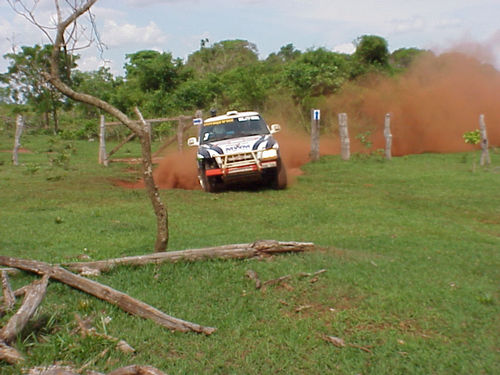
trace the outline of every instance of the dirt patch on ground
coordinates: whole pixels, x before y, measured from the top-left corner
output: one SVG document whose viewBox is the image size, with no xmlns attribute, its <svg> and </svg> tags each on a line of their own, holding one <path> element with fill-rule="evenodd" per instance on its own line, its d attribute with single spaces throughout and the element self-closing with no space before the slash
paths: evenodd
<svg viewBox="0 0 500 375">
<path fill-rule="evenodd" d="M 18 151 L 18 153 L 32 154 L 33 152 L 31 150 L 24 148 L 19 148 Z M 11 153 L 13 152 L 12 148 L 11 150 L 0 150 L 0 152 L 5 153 Z"/>
</svg>

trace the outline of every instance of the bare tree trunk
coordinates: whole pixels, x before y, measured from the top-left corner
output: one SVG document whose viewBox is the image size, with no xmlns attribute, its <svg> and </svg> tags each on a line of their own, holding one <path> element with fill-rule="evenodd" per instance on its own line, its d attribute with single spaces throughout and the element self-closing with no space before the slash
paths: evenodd
<svg viewBox="0 0 500 375">
<path fill-rule="evenodd" d="M 153 205 L 154 211 L 157 217 L 157 239 L 155 245 L 155 251 L 165 251 L 168 243 L 168 220 L 166 208 L 162 203 L 153 179 L 151 157 L 151 142 L 149 138 L 150 134 L 144 131 L 144 126 L 141 126 L 131 119 L 117 108 L 105 101 L 91 95 L 75 91 L 60 79 L 59 60 L 60 53 L 65 47 L 64 33 L 69 26 L 75 22 L 81 16 L 90 10 L 91 6 L 98 0 L 87 0 L 83 5 L 74 8 L 72 13 L 65 19 L 61 19 L 61 15 L 58 11 L 57 32 L 54 40 L 50 63 L 50 73 L 46 72 L 42 72 L 43 77 L 63 94 L 75 100 L 91 105 L 100 109 L 115 117 L 122 123 L 139 136 L 143 154 L 143 160 L 145 184 L 149 195 Z"/>
<path fill-rule="evenodd" d="M 152 204 L 157 220 L 157 237 L 155 245 L 155 252 L 163 252 L 166 250 L 168 242 L 168 216 L 166 208 L 160 198 L 159 192 L 153 177 L 153 167 L 151 153 L 151 143 L 150 128 L 144 119 L 141 113 L 137 107 L 135 107 L 135 111 L 142 123 L 144 132 L 140 138 L 141 144 L 142 156 L 143 176 L 146 188 Z"/>
</svg>

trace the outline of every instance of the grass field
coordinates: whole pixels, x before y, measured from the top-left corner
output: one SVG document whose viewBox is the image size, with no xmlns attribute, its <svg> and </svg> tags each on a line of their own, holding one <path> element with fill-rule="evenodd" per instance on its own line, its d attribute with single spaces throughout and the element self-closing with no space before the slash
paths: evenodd
<svg viewBox="0 0 500 375">
<path fill-rule="evenodd" d="M 51 282 L 45 299 L 28 330 L 18 340 L 15 346 L 29 358 L 22 368 L 59 363 L 104 372 L 130 364 L 150 364 L 170 374 L 500 374 L 500 153 L 492 154 L 493 167 L 472 171 L 474 154 L 423 154 L 395 158 L 389 162 L 373 158 L 356 158 L 344 163 L 335 155 L 303 167 L 304 174 L 286 190 L 231 191 L 212 195 L 201 191 L 165 190 L 161 192 L 170 214 L 170 251 L 268 239 L 315 242 L 316 252 L 278 256 L 263 260 L 199 262 L 137 267 L 120 267 L 95 279 L 142 300 L 171 315 L 218 329 L 212 336 L 169 332 L 149 321 L 127 315 L 119 309 L 56 282 Z M 84 254 L 96 260 L 152 252 L 155 236 L 155 219 L 144 191 L 119 188 L 110 182 L 113 178 L 131 179 L 138 175 L 123 164 L 112 164 L 108 169 L 97 165 L 97 142 L 73 142 L 74 154 L 68 154 L 64 144 L 51 144 L 49 137 L 27 135 L 22 145 L 33 152 L 19 155 L 21 166 L 12 167 L 9 153 L 0 153 L 0 254 L 57 263 L 76 260 Z M 121 353 L 109 339 L 71 334 L 77 325 L 74 314 L 90 318 L 95 330 L 127 341 L 137 351 L 133 355 Z M 293 275 L 286 283 L 258 290 L 244 274 L 249 268 L 257 272 L 262 281 Z M 16 289 L 36 277 L 24 274 L 10 278 Z M 342 338 L 348 345 L 341 349 L 324 340 L 324 335 Z M 0 134 L 0 150 L 11 150 L 14 140 Z M 0 364 L 0 374 L 19 374 L 21 368 Z M 315 279 L 297 276 L 302 272 L 312 272 L 327 269 Z M 50 165 L 49 158 L 67 166 Z M 138 147 L 131 144 L 129 152 L 136 152 Z"/>
</svg>

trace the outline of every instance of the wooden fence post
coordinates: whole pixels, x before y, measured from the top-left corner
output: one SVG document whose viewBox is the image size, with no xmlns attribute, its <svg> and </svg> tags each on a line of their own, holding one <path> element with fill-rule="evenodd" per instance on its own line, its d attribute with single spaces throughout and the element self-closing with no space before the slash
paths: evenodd
<svg viewBox="0 0 500 375">
<path fill-rule="evenodd" d="M 391 160 L 392 156 L 392 150 L 391 152 L 392 144 L 392 136 L 390 127 L 390 123 L 391 117 L 390 113 L 385 114 L 384 132 L 384 136 L 386 141 L 385 148 L 385 157 L 387 160 Z"/>
<path fill-rule="evenodd" d="M 350 158 L 350 141 L 348 131 L 348 125 L 347 114 L 345 113 L 339 113 L 338 117 L 339 123 L 339 131 L 341 146 L 341 156 L 342 160 L 349 160 Z"/>
<path fill-rule="evenodd" d="M 484 120 L 484 114 L 479 115 L 479 122 L 481 138 L 481 145 L 482 151 L 480 161 L 480 165 L 482 166 L 486 163 L 487 165 L 491 164 L 491 159 L 489 154 L 488 145 L 488 140 L 485 121 Z"/>
<path fill-rule="evenodd" d="M 181 152 L 182 152 L 183 148 L 183 143 L 184 127 L 184 123 L 182 119 L 183 118 L 179 118 L 177 126 L 177 135 L 178 151 Z"/>
<path fill-rule="evenodd" d="M 320 138 L 319 140 L 320 132 L 320 109 L 312 109 L 311 112 L 311 150 L 309 154 L 311 161 L 317 161 L 320 156 L 319 147 L 320 149 Z"/>
<path fill-rule="evenodd" d="M 105 132 L 105 116 L 101 114 L 100 120 L 100 124 L 99 145 L 99 158 L 98 160 L 99 164 L 103 164 L 104 166 L 108 166 L 108 158 L 106 153 Z"/>
<path fill-rule="evenodd" d="M 145 130 L 148 132 L 150 144 L 152 143 L 152 127 L 151 122 L 147 121 L 145 121 L 144 126 Z M 141 122 L 143 119 L 142 117 Z"/>
<path fill-rule="evenodd" d="M 16 118 L 16 126 L 15 139 L 13 152 L 12 159 L 13 165 L 18 165 L 18 151 L 21 146 L 20 139 L 23 131 L 24 125 L 24 123 L 22 115 L 18 114 Z"/>
</svg>

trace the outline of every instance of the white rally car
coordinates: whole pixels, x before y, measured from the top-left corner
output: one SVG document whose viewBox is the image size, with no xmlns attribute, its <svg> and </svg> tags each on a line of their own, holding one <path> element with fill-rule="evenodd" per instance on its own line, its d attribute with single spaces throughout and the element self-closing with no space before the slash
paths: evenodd
<svg viewBox="0 0 500 375">
<path fill-rule="evenodd" d="M 198 178 L 203 189 L 208 192 L 214 192 L 227 185 L 240 182 L 247 183 L 261 182 L 277 189 L 284 189 L 287 183 L 286 172 L 281 160 L 278 142 L 271 136 L 280 130 L 280 125 L 274 124 L 269 128 L 258 112 L 243 112 L 231 111 L 223 115 L 209 118 L 201 122 L 199 130 L 199 137 L 188 138 L 188 146 L 198 146 L 197 158 L 198 164 Z"/>
</svg>

